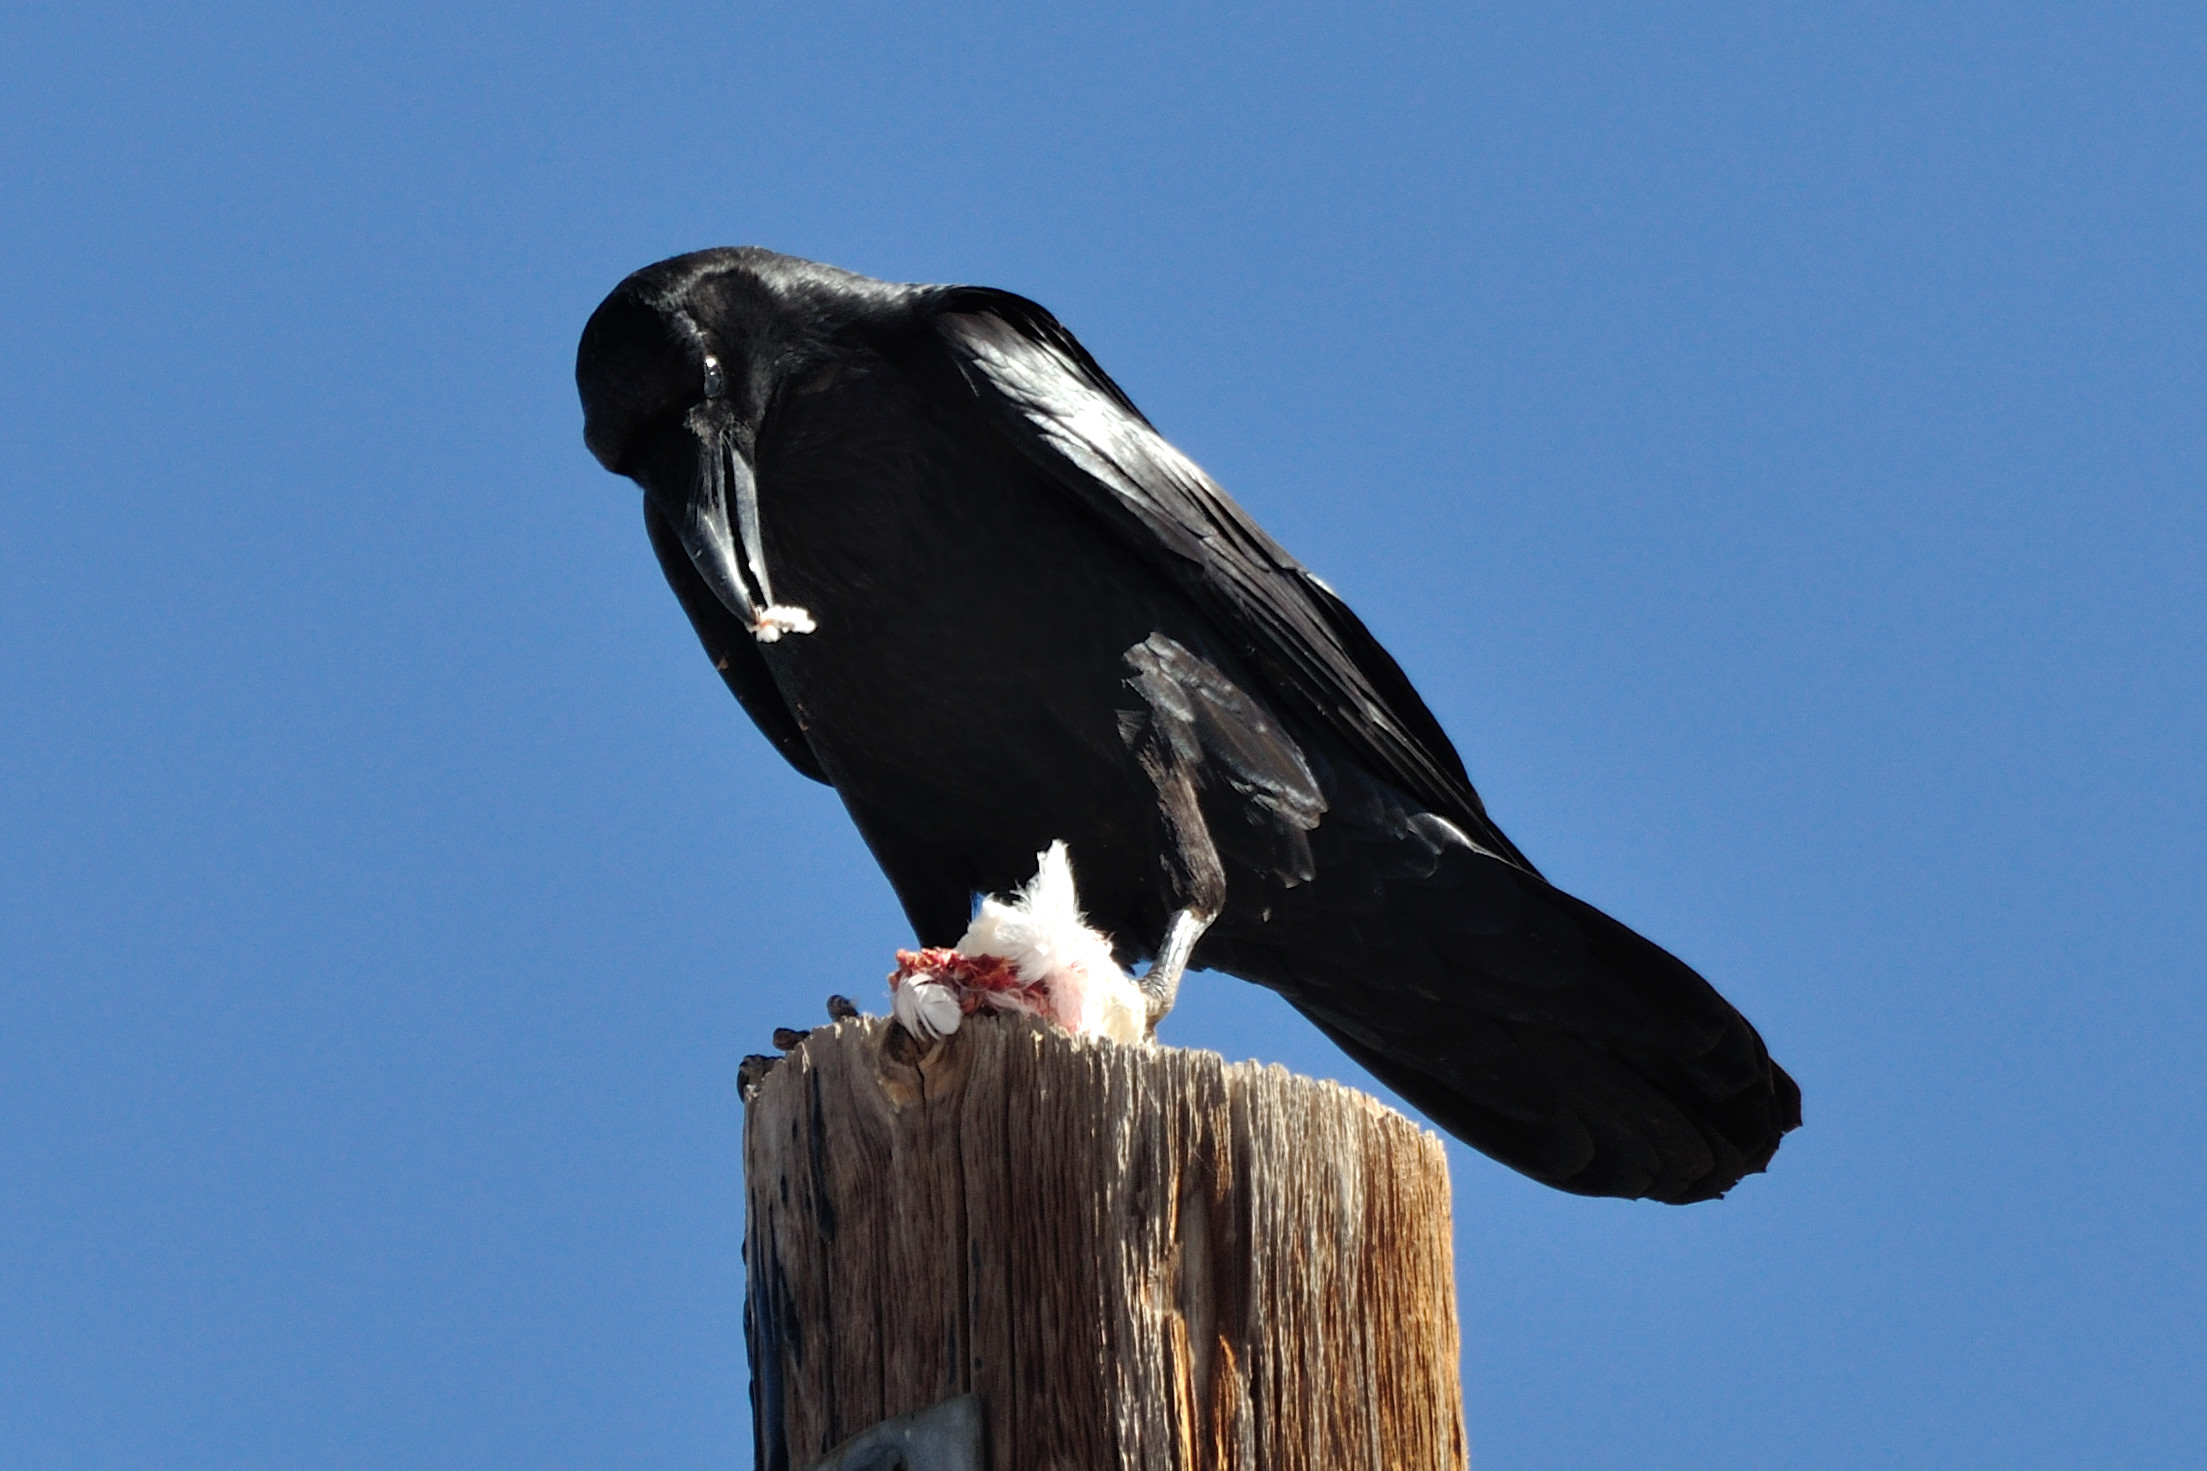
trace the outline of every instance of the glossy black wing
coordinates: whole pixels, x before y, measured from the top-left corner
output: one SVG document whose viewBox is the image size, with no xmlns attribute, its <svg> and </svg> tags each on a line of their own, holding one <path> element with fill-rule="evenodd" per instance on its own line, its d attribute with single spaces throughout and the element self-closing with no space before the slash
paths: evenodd
<svg viewBox="0 0 2207 1471">
<path fill-rule="evenodd" d="M 1055 479 L 1168 569 L 1224 631 L 1239 637 L 1242 651 L 1282 700 L 1331 729 L 1358 759 L 1461 827 L 1476 845 L 1532 873 L 1533 868 L 1489 819 L 1455 749 L 1397 664 L 1331 589 L 1287 552 L 1193 462 L 1163 439 L 1071 334 L 1039 305 L 1007 292 L 962 286 L 943 289 L 923 309 L 1002 428 Z"/>
<path fill-rule="evenodd" d="M 707 654 L 729 688 L 763 734 L 800 773 L 824 784 L 829 782 L 804 733 L 777 687 L 752 635 L 706 585 L 671 527 L 647 495 L 643 501 L 648 536 L 666 577 Z"/>
</svg>

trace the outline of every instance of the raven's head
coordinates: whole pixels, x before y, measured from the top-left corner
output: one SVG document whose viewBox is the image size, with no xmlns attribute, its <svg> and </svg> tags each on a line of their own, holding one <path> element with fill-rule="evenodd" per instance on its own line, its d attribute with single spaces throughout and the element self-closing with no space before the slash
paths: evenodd
<svg viewBox="0 0 2207 1471">
<path fill-rule="evenodd" d="M 607 469 L 635 480 L 680 540 L 707 587 L 764 642 L 813 626 L 805 610 L 776 606 L 760 539 L 755 458 L 760 426 L 780 384 L 810 367 L 831 350 L 838 327 L 891 306 L 910 290 L 755 248 L 702 251 L 659 263 L 632 274 L 594 311 L 581 338 L 576 369 L 587 447 Z"/>
</svg>

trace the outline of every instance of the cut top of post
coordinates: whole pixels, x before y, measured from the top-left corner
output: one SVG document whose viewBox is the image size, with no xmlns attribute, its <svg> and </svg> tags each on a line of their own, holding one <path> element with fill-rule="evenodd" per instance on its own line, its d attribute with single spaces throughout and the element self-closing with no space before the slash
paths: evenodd
<svg viewBox="0 0 2207 1471">
<path fill-rule="evenodd" d="M 979 1016 L 930 1049 L 880 1018 L 850 1019 L 812 1033 L 750 1095 L 746 1132 L 748 1309 L 759 1466 L 800 1471 L 875 1422 L 969 1392 L 980 1395 L 993 1465 L 1000 1468 L 1456 1468 L 1464 1466 L 1446 1160 L 1439 1138 L 1359 1092 L 1212 1053 L 1075 1038 L 1032 1018 Z"/>
</svg>

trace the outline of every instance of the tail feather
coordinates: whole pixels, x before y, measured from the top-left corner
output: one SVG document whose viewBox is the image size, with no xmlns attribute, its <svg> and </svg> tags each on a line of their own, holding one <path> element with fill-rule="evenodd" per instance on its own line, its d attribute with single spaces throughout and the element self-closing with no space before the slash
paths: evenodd
<svg viewBox="0 0 2207 1471">
<path fill-rule="evenodd" d="M 1507 861 L 1384 812 L 1365 822 L 1330 821 L 1317 830 L 1318 882 L 1274 896 L 1258 923 L 1229 912 L 1199 960 L 1276 989 L 1349 1053 L 1437 1125 L 1513 1168 L 1565 1191 L 1685 1203 L 1715 1198 L 1769 1163 L 1783 1135 L 1800 1124 L 1800 1093 L 1749 1022 L 1689 966 L 1617 921 Z"/>
</svg>

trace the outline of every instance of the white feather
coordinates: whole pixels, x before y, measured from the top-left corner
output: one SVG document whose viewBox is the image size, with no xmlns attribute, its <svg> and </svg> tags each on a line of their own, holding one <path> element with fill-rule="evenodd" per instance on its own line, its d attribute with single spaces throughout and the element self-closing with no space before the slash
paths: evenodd
<svg viewBox="0 0 2207 1471">
<path fill-rule="evenodd" d="M 817 625 L 807 610 L 801 607 L 775 604 L 758 610 L 751 629 L 757 642 L 766 643 L 778 642 L 785 633 L 808 634 L 815 631 Z"/>
<path fill-rule="evenodd" d="M 895 1020 L 915 1036 L 929 1041 L 955 1033 L 963 1019 L 958 995 L 953 988 L 940 982 L 915 977 L 896 987 L 892 999 L 892 1009 Z"/>
<path fill-rule="evenodd" d="M 1053 1019 L 1069 1031 L 1128 1043 L 1141 1041 L 1147 1022 L 1146 1001 L 1136 984 L 1116 965 L 1108 938 L 1087 925 L 1079 909 L 1076 887 L 1065 842 L 1059 840 L 1039 856 L 1037 876 L 1007 901 L 987 897 L 957 949 L 968 956 L 991 955 L 1011 962 L 1024 982 L 1041 983 L 1049 994 Z"/>
</svg>

